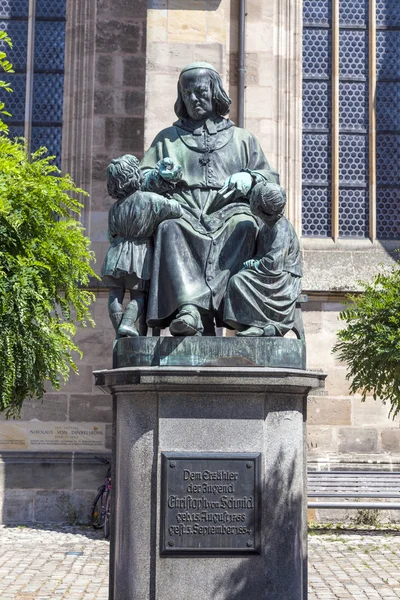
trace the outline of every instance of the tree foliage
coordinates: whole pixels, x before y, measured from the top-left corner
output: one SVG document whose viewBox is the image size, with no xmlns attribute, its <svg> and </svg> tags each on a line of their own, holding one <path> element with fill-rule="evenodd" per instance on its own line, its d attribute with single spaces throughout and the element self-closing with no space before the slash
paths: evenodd
<svg viewBox="0 0 400 600">
<path fill-rule="evenodd" d="M 29 156 L 23 140 L 9 140 L 5 123 L 0 129 L 0 411 L 6 411 L 7 416 L 18 415 L 24 399 L 33 396 L 42 398 L 46 380 L 58 390 L 61 381 L 67 379 L 71 369 L 77 371 L 73 356 L 79 350 L 73 339 L 78 325 L 85 326 L 92 321 L 89 310 L 94 295 L 85 289 L 94 273 L 90 265 L 94 257 L 82 226 L 77 219 L 81 206 L 74 196 L 84 192 L 76 187 L 69 176 L 61 176 L 58 168 L 51 163 L 53 157 L 45 157 L 47 151 L 43 148 Z M 10 69 L 4 53 L 0 53 L 0 66 Z M 5 115 L 4 104 L 0 104 L 0 111 Z M 11 89 L 8 84 L 0 85 L 4 89 Z M 0 31 L 0 39 L 5 39 Z"/>
<path fill-rule="evenodd" d="M 380 399 L 385 403 L 390 403 L 390 413 L 393 418 L 400 412 L 400 271 L 399 266 L 395 264 L 389 272 L 379 274 L 368 283 L 362 282 L 363 294 L 349 297 L 351 303 L 339 317 L 348 325 L 338 333 L 339 340 L 334 349 L 339 359 L 347 363 L 348 368 L 347 379 L 351 381 L 350 388 L 351 393 L 360 393 L 364 402 L 367 395 L 372 395 L 375 400 Z"/>
</svg>

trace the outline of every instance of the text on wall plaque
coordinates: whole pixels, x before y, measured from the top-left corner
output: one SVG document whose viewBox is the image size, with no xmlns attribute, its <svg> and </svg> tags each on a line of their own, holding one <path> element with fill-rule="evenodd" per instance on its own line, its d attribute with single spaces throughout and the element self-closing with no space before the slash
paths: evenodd
<svg viewBox="0 0 400 600">
<path fill-rule="evenodd" d="M 164 452 L 162 456 L 161 527 L 161 554 L 205 554 L 209 553 L 230 554 L 259 552 L 260 514 L 260 454 L 248 453 L 211 454 L 195 453 L 180 453 Z"/>
</svg>

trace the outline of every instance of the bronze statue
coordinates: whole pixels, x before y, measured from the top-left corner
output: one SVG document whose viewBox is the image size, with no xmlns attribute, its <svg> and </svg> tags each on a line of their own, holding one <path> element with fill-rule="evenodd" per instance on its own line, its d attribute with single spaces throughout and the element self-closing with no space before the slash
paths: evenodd
<svg viewBox="0 0 400 600">
<path fill-rule="evenodd" d="M 108 212 L 108 237 L 111 245 L 103 263 L 101 273 L 103 281 L 109 288 L 109 312 L 117 337 L 127 336 L 131 337 L 140 335 L 134 323 L 145 313 L 153 255 L 153 235 L 158 225 L 167 219 L 179 218 L 182 213 L 181 207 L 176 201 L 167 199 L 155 193 L 144 192 L 140 191 L 142 176 L 137 158 L 131 155 L 125 155 L 112 161 L 107 170 L 107 186 L 109 195 L 116 200 Z M 125 290 L 129 290 L 131 299 L 124 313 L 123 304 Z"/>
<path fill-rule="evenodd" d="M 146 335 L 145 315 L 149 327 L 164 328 L 168 326 L 173 336 L 215 335 L 215 324 L 233 328 L 243 337 L 282 336 L 293 328 L 295 305 L 301 290 L 301 265 L 299 241 L 291 224 L 283 215 L 287 195 L 278 184 L 278 176 L 270 167 L 255 137 L 226 118 L 231 102 L 214 67 L 207 63 L 192 63 L 181 71 L 175 108 L 178 120 L 158 134 L 143 158 L 140 173 L 136 157 L 126 155 L 112 162 L 107 171 L 109 193 L 116 201 L 109 213 L 109 233 L 111 245 L 102 268 L 103 281 L 110 287 L 109 308 L 110 316 L 118 337 L 139 335 L 134 322 L 142 315 L 141 335 Z M 131 300 L 124 314 L 122 306 L 125 289 L 130 290 Z"/>
<path fill-rule="evenodd" d="M 286 194 L 279 185 L 263 181 L 255 186 L 250 197 L 250 206 L 253 213 L 263 221 L 257 240 L 257 251 L 254 258 L 245 262 L 242 270 L 230 279 L 225 300 L 224 321 L 238 331 L 237 336 L 255 337 L 264 336 L 283 336 L 293 328 L 296 302 L 301 292 L 301 278 L 302 274 L 301 263 L 300 244 L 295 230 L 283 213 L 286 203 Z"/>
<path fill-rule="evenodd" d="M 165 221 L 158 226 L 155 236 L 155 244 L 147 316 L 148 325 L 152 327 L 169 327 L 173 335 L 190 335 L 213 334 L 214 317 L 222 325 L 223 301 L 229 279 L 241 270 L 244 262 L 254 256 L 258 224 L 250 209 L 249 196 L 252 188 L 259 181 L 277 182 L 278 176 L 270 167 L 255 137 L 247 131 L 234 126 L 233 122 L 226 118 L 231 102 L 223 88 L 220 76 L 212 65 L 205 63 L 192 63 L 182 70 L 178 83 L 178 94 L 175 109 L 178 119 L 172 126 L 160 132 L 143 158 L 142 167 L 144 176 L 143 189 L 160 193 L 179 202 L 182 209 L 182 218 Z"/>
</svg>

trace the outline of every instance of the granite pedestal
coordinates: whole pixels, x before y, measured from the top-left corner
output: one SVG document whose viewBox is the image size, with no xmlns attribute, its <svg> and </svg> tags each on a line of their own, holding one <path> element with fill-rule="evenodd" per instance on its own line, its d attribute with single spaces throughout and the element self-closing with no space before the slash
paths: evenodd
<svg viewBox="0 0 400 600">
<path fill-rule="evenodd" d="M 111 599 L 116 600 L 303 600 L 307 597 L 306 492 L 305 424 L 307 396 L 310 390 L 324 385 L 325 375 L 300 369 L 253 367 L 136 366 L 96 372 L 96 383 L 114 397 L 114 443 L 115 475 L 113 481 L 113 522 L 111 564 Z M 249 469 L 260 462 L 260 481 L 255 483 L 254 492 L 242 492 L 243 503 L 232 513 L 245 515 L 259 492 L 259 522 L 249 510 L 253 522 L 246 532 L 256 536 L 230 541 L 223 540 L 220 551 L 206 552 L 201 538 L 181 537 L 182 531 L 197 531 L 193 525 L 193 506 L 181 504 L 180 517 L 173 513 L 174 528 L 169 529 L 165 520 L 171 504 L 173 481 L 166 480 L 166 469 L 181 463 L 173 457 L 184 457 L 188 454 L 199 457 L 206 455 L 231 457 L 243 455 Z M 218 464 L 215 473 L 222 472 L 233 478 L 237 463 L 230 470 Z M 224 487 L 213 492 L 219 508 Z M 194 498 L 202 496 L 201 489 L 192 487 L 189 495 Z M 221 530 L 229 533 L 242 532 L 235 522 L 232 529 Z M 232 543 L 240 548 L 238 552 L 227 549 Z M 175 554 L 171 551 L 175 542 L 181 549 Z M 217 508 L 208 510 L 220 514 L 227 512 Z M 193 473 L 205 474 L 204 470 L 193 468 Z M 229 509 L 228 520 L 244 518 L 231 516 Z M 193 547 L 187 552 L 188 538 Z M 191 470 L 185 476 L 190 484 Z M 226 498 L 233 498 L 231 487 Z"/>
</svg>

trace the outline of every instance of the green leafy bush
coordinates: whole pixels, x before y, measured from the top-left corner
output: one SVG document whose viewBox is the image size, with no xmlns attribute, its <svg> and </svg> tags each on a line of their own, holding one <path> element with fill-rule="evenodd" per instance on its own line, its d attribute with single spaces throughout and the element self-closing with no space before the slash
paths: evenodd
<svg viewBox="0 0 400 600">
<path fill-rule="evenodd" d="M 84 192 L 76 187 L 69 175 L 60 177 L 60 171 L 50 161 L 55 157 L 45 157 L 46 149 L 42 149 L 31 155 L 28 154 L 23 140 L 9 140 L 7 133 L 7 126 L 0 120 L 0 412 L 5 411 L 7 416 L 18 415 L 25 398 L 34 396 L 42 399 L 46 380 L 59 390 L 61 380 L 67 380 L 71 369 L 77 370 L 73 357 L 74 352 L 81 353 L 73 339 L 78 325 L 85 326 L 92 321 L 89 310 L 94 295 L 85 289 L 94 273 L 90 265 L 94 257 L 82 226 L 77 219 L 82 205 L 74 197 Z M 13 70 L 4 52 L 0 52 L 0 67 L 7 71 Z M 0 81 L 0 90 L 11 91 L 10 85 Z M 11 40 L 1 31 L 0 40 L 11 45 Z M 0 113 L 7 115 L 4 104 L 0 102 Z"/>
<path fill-rule="evenodd" d="M 396 265 L 388 272 L 379 274 L 368 283 L 362 283 L 364 290 L 361 295 L 349 297 L 351 303 L 339 317 L 348 325 L 338 333 L 339 340 L 334 349 L 339 359 L 347 363 L 348 369 L 347 379 L 351 381 L 350 388 L 351 393 L 360 393 L 364 401 L 367 395 L 391 404 L 390 415 L 394 418 L 400 411 L 400 268 Z"/>
</svg>

